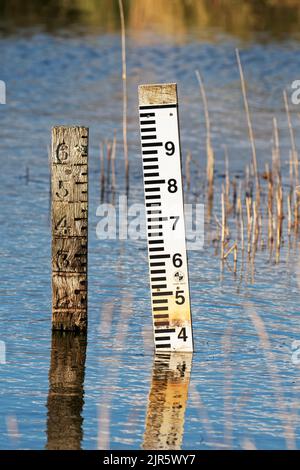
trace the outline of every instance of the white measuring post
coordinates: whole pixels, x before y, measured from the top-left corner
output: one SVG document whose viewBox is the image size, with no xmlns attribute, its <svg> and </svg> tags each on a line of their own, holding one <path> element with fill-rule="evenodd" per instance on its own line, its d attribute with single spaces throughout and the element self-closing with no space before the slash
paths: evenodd
<svg viewBox="0 0 300 470">
<path fill-rule="evenodd" d="M 140 85 L 139 90 L 139 101 L 141 144 L 143 165 L 148 252 L 155 348 L 157 352 L 173 351 L 188 352 L 193 352 L 193 343 L 186 245 L 181 166 L 181 158 L 178 115 L 177 88 L 176 84 L 161 84 L 159 85 Z"/>
</svg>

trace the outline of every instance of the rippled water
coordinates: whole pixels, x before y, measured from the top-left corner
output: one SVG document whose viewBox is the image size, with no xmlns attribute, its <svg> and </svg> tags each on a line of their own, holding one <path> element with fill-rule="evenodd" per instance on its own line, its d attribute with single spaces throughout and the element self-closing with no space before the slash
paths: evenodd
<svg viewBox="0 0 300 470">
<path fill-rule="evenodd" d="M 242 279 L 240 268 L 236 277 L 227 268 L 221 276 L 219 262 L 208 242 L 202 252 L 192 251 L 189 257 L 193 319 L 196 351 L 191 364 L 189 357 L 166 358 L 155 362 L 152 349 L 152 333 L 146 252 L 142 243 L 96 240 L 96 208 L 99 203 L 99 141 L 111 137 L 115 128 L 118 136 L 117 173 L 120 194 L 123 190 L 121 124 L 120 38 L 115 34 L 69 36 L 64 34 L 50 35 L 31 32 L 0 38 L 0 51 L 3 65 L 0 78 L 7 83 L 7 104 L 0 107 L 1 197 L 1 329 L 0 340 L 6 344 L 6 364 L 0 364 L 1 391 L 0 448 L 38 449 L 43 448 L 98 448 L 129 449 L 176 446 L 184 448 L 294 448 L 300 446 L 299 389 L 299 365 L 292 363 L 292 340 L 300 340 L 299 321 L 299 247 L 284 247 L 279 265 L 269 264 L 267 255 L 257 255 L 254 275 L 246 262 Z M 205 171 L 205 133 L 203 111 L 195 75 L 196 67 L 202 72 L 207 88 L 217 159 L 216 181 L 219 191 L 224 171 L 223 143 L 228 146 L 231 172 L 240 174 L 251 157 L 234 49 L 239 46 L 246 76 L 260 162 L 270 160 L 272 117 L 276 115 L 280 123 L 283 169 L 288 174 L 288 133 L 281 94 L 299 74 L 299 43 L 295 41 L 242 43 L 218 32 L 211 32 L 209 40 L 200 40 L 191 35 L 180 46 L 170 38 L 150 34 L 128 35 L 129 141 L 131 168 L 131 201 L 142 201 L 141 165 L 138 140 L 136 87 L 139 83 L 177 81 L 179 89 L 183 155 L 190 149 Z M 51 125 L 82 124 L 90 127 L 89 300 L 89 338 L 55 335 L 51 339 L 51 310 L 48 146 Z M 172 416 L 175 389 L 184 413 Z M 161 421 L 174 426 L 172 441 Z M 295 129 L 300 128 L 294 107 Z"/>
</svg>

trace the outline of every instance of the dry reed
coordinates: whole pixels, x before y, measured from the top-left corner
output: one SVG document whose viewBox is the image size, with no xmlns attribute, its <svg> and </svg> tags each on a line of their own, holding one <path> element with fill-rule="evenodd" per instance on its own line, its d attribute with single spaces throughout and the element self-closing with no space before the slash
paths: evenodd
<svg viewBox="0 0 300 470">
<path fill-rule="evenodd" d="M 123 94 L 123 147 L 124 153 L 125 171 L 125 175 L 126 193 L 130 192 L 129 191 L 129 167 L 128 150 L 127 127 L 127 76 L 126 53 L 126 38 L 125 21 L 124 14 L 123 1 L 119 0 L 119 7 L 121 27 L 121 32 L 122 54 L 122 72 Z"/>
<path fill-rule="evenodd" d="M 199 85 L 203 103 L 206 127 L 206 146 L 207 160 L 206 173 L 208 189 L 207 200 L 208 198 L 208 219 L 210 219 L 213 206 L 214 186 L 214 172 L 215 160 L 214 153 L 211 140 L 211 126 L 208 108 L 208 104 L 203 80 L 199 72 L 200 71 L 196 71 L 196 75 Z"/>
<path fill-rule="evenodd" d="M 250 142 L 252 151 L 252 161 L 254 172 L 256 184 L 256 191 L 257 205 L 259 209 L 260 203 L 260 187 L 258 171 L 256 149 L 252 124 L 249 107 L 247 96 L 245 79 L 238 49 L 236 49 L 236 56 L 240 75 L 242 92 L 247 121 L 249 137 Z"/>
</svg>

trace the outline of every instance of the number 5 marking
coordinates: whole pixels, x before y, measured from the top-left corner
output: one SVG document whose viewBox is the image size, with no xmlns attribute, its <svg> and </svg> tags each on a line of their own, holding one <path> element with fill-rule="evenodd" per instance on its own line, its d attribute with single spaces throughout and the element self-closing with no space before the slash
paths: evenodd
<svg viewBox="0 0 300 470">
<path fill-rule="evenodd" d="M 69 192 L 65 187 L 63 181 L 59 181 L 58 192 L 56 192 L 56 196 L 61 199 L 64 199 L 69 193 Z"/>
<path fill-rule="evenodd" d="M 185 299 L 184 295 L 181 294 L 184 294 L 184 290 L 177 290 L 176 293 L 176 299 L 175 303 L 179 305 L 181 305 L 185 303 Z"/>
</svg>

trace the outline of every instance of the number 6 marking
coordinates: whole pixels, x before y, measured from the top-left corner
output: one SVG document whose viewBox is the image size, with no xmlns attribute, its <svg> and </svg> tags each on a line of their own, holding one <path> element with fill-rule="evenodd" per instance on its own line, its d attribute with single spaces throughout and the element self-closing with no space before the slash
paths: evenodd
<svg viewBox="0 0 300 470">
<path fill-rule="evenodd" d="M 178 268 L 182 266 L 183 262 L 181 258 L 183 256 L 179 253 L 175 253 L 177 254 L 174 254 L 172 261 L 173 261 L 173 265 Z"/>
</svg>

